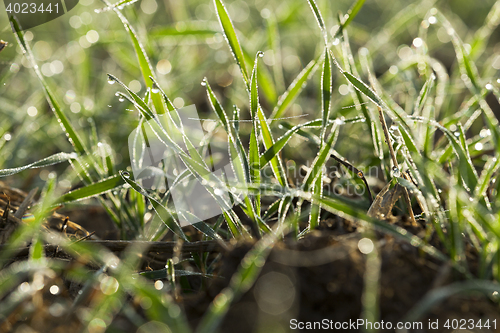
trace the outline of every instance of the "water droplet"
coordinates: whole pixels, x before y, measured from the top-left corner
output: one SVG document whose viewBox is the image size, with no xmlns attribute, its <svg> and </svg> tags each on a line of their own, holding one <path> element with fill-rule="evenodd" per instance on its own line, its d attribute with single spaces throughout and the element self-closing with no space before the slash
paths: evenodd
<svg viewBox="0 0 500 333">
<path fill-rule="evenodd" d="M 394 166 L 393 168 L 392 166 L 391 175 L 393 177 L 400 177 L 400 169 L 398 167 Z"/>
<path fill-rule="evenodd" d="M 459 135 L 461 134 L 457 131 L 458 132 L 454 132 L 454 135 L 457 137 L 461 136 Z"/>
<path fill-rule="evenodd" d="M 338 125 L 342 125 L 345 124 L 344 120 L 340 118 L 336 118 L 338 119 L 335 119 L 335 123 Z"/>
<path fill-rule="evenodd" d="M 428 18 L 428 22 L 431 24 L 433 24 L 437 23 L 437 18 L 435 16 L 431 16 Z"/>
<path fill-rule="evenodd" d="M 119 100 L 118 98 L 119 102 L 124 102 L 125 100 L 125 98 L 124 97 L 120 95 Z"/>
<path fill-rule="evenodd" d="M 493 85 L 489 83 L 485 85 L 485 88 L 490 91 L 493 89 Z"/>
<path fill-rule="evenodd" d="M 128 179 L 129 177 L 130 179 L 130 173 L 126 171 L 123 171 L 122 174 L 122 176 Z"/>
<path fill-rule="evenodd" d="M 264 57 L 264 52 L 262 51 L 258 51 L 257 54 L 257 56 L 261 58 Z"/>
<path fill-rule="evenodd" d="M 153 94 L 154 93 L 159 93 L 160 90 L 157 84 L 155 83 L 154 83 L 151 90 Z"/>
<path fill-rule="evenodd" d="M 206 79 L 203 79 L 201 83 L 202 86 L 206 86 L 207 84 Z"/>
<path fill-rule="evenodd" d="M 112 85 L 113 84 L 117 81 L 112 77 L 112 76 L 108 74 L 108 83 Z"/>
</svg>

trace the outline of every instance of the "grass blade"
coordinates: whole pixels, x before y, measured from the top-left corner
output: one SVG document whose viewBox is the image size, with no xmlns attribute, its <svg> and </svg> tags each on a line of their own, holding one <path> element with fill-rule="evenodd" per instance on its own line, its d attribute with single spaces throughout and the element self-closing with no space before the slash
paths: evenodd
<svg viewBox="0 0 500 333">
<path fill-rule="evenodd" d="M 351 7 L 348 11 L 346 15 L 344 17 L 344 21 L 340 26 L 338 30 L 335 34 L 334 38 L 338 38 L 342 33 L 343 31 L 351 22 L 356 16 L 363 6 L 365 2 L 365 0 L 357 0 Z"/>
<path fill-rule="evenodd" d="M 23 53 L 31 64 L 35 73 L 43 87 L 46 98 L 52 111 L 53 111 L 68 139 L 75 149 L 78 154 L 87 154 L 86 147 L 60 107 L 45 80 L 36 62 L 32 51 L 28 44 L 27 44 L 18 22 L 14 16 L 11 16 L 10 21 L 14 31 L 15 31 L 15 36 Z"/>
<path fill-rule="evenodd" d="M 260 176 L 260 160 L 258 136 L 258 123 L 257 114 L 259 106 L 258 105 L 257 80 L 257 66 L 258 56 L 255 60 L 255 65 L 253 70 L 251 79 L 250 100 L 250 111 L 253 125 L 252 130 L 250 136 L 249 153 L 250 179 L 253 184 L 258 185 L 261 183 Z M 255 194 L 255 205 L 257 214 L 260 216 L 261 203 L 261 199 L 260 194 Z"/>
<path fill-rule="evenodd" d="M 56 205 L 72 202 L 81 200 L 97 196 L 114 190 L 122 187 L 126 183 L 121 179 L 120 175 L 114 175 L 114 176 L 104 179 L 100 181 L 77 189 L 65 194 L 58 198 L 55 202 Z"/>
<path fill-rule="evenodd" d="M 237 64 L 239 67 L 243 78 L 247 86 L 249 85 L 248 74 L 245 64 L 243 53 L 235 31 L 234 27 L 226 9 L 224 5 L 221 0 L 214 0 L 214 4 L 216 8 L 217 15 L 222 28 L 225 39 L 229 46 Z"/>
<path fill-rule="evenodd" d="M 39 168 L 56 164 L 70 160 L 76 159 L 77 157 L 75 153 L 58 153 L 24 166 L 15 168 L 3 169 L 0 170 L 0 178 L 12 175 L 23 171 L 28 169 Z"/>
<path fill-rule="evenodd" d="M 328 40 L 327 30 L 323 19 L 320 11 L 315 1 L 316 0 L 308 0 L 311 10 L 312 10 L 318 24 L 323 36 L 326 45 L 328 44 Z"/>
<path fill-rule="evenodd" d="M 332 146 L 337 128 L 337 124 L 334 123 L 331 130 L 328 138 L 324 145 L 321 148 L 313 162 L 310 169 L 306 175 L 303 181 L 302 189 L 305 191 L 309 191 L 312 187 L 313 183 L 316 181 L 316 177 L 322 177 L 322 171 L 323 167 L 327 161 L 327 159 L 330 155 L 330 150 Z"/>
<path fill-rule="evenodd" d="M 330 57 L 329 55 L 328 48 L 325 48 L 323 68 L 322 77 L 321 75 L 322 95 L 322 128 L 320 138 L 322 142 L 324 139 L 329 119 L 330 113 L 330 109 L 332 90 L 332 77 Z"/>
<path fill-rule="evenodd" d="M 113 8 L 113 9 L 120 19 L 125 28 L 128 33 L 133 45 L 138 61 L 139 65 L 143 78 L 146 87 L 153 88 L 153 84 L 149 78 L 154 76 L 153 70 L 146 52 L 143 46 L 139 40 L 135 31 L 128 21 L 118 8 Z M 152 94 L 151 98 L 155 109 L 158 114 L 166 113 L 162 103 L 161 98 L 158 94 Z M 110 6 L 109 2 L 106 0 L 102 0 L 109 6 Z"/>
<path fill-rule="evenodd" d="M 314 73 L 316 71 L 319 58 L 318 59 L 312 60 L 297 76 L 287 89 L 280 97 L 277 105 L 274 109 L 269 119 L 272 119 L 272 123 L 276 121 L 276 118 L 280 118 L 286 110 L 291 104 L 299 94 L 305 86 L 305 85 Z"/>
</svg>

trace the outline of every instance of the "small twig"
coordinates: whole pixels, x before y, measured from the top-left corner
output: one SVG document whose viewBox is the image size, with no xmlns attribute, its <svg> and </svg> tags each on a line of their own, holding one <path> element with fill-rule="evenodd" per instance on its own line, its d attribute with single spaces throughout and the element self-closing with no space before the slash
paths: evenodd
<svg viewBox="0 0 500 333">
<path fill-rule="evenodd" d="M 88 239 L 95 234 L 95 231 L 93 231 L 88 234 L 89 235 L 84 236 L 81 238 L 77 240 L 70 244 L 72 245 L 83 241 Z"/>
<path fill-rule="evenodd" d="M 391 157 L 393 164 L 394 169 L 399 171 L 399 167 L 395 153 L 390 138 L 386 122 L 384 117 L 383 112 L 380 106 L 378 106 L 379 116 L 380 121 L 382 125 L 387 144 L 388 144 Z M 412 207 L 411 206 L 411 202 L 407 188 L 403 186 L 403 193 L 404 197 L 409 213 L 411 222 L 413 226 L 419 226 L 416 222 Z"/>
<path fill-rule="evenodd" d="M 60 232 L 62 232 L 66 229 L 69 219 L 68 215 L 64 220 L 62 225 L 60 229 Z"/>
<path fill-rule="evenodd" d="M 3 221 L 7 221 L 9 217 L 10 203 L 10 199 L 6 199 L 8 200 L 6 206 L 6 207 L 2 215 L 2 217 Z"/>
</svg>

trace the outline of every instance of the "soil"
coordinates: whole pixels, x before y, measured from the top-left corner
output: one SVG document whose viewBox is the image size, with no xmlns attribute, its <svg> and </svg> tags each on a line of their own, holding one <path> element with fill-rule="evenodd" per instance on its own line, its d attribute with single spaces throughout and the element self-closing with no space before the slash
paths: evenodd
<svg viewBox="0 0 500 333">
<path fill-rule="evenodd" d="M 395 325 L 411 314 L 418 302 L 428 293 L 465 278 L 448 264 L 430 257 L 408 243 L 384 234 L 376 234 L 375 251 L 379 253 L 380 263 L 376 259 L 367 261 L 369 256 L 360 252 L 358 242 L 367 235 L 361 232 L 349 221 L 335 216 L 322 221 L 319 228 L 298 241 L 287 239 L 276 244 L 265 263 L 255 284 L 232 304 L 219 332 L 258 332 L 325 331 L 314 327 L 315 323 L 327 324 L 329 331 L 352 332 L 362 332 L 361 326 L 353 328 L 352 323 L 366 317 L 370 317 L 370 313 L 363 313 L 363 299 L 371 299 L 364 294 L 366 281 L 377 281 L 377 268 L 379 264 L 378 295 L 379 313 L 375 324 Z M 190 288 L 183 291 L 178 298 L 179 305 L 184 308 L 190 324 L 195 329 L 212 301 L 229 283 L 245 255 L 255 244 L 250 241 L 230 243 L 229 250 L 218 250 L 210 255 L 210 259 L 219 258 L 212 279 L 188 278 Z M 481 294 L 467 294 L 448 297 L 437 303 L 415 321 L 423 324 L 421 329 L 411 329 L 406 332 L 452 332 L 444 326 L 447 321 L 451 324 L 453 319 L 467 320 L 496 322 L 500 327 L 500 312 L 498 304 Z M 69 221 L 88 234 L 95 231 L 101 239 L 117 239 L 116 229 L 100 207 L 85 207 L 80 209 L 63 211 L 52 218 L 55 229 L 60 228 L 66 216 L 70 217 Z M 75 317 L 62 323 L 49 312 L 40 310 L 30 317 L 9 317 L 9 325 L 0 324 L 0 331 L 28 326 L 35 327 L 42 332 L 78 331 L 79 322 Z M 0 216 L 4 213 L 7 196 L 11 199 L 12 214 L 27 193 L 13 190 L 4 195 L 0 208 Z M 392 217 L 391 221 L 416 234 L 426 233 L 422 226 L 411 226 L 406 216 Z M 138 329 L 123 316 L 119 315 L 112 324 L 116 331 L 134 332 Z M 59 303 L 62 296 L 69 305 L 81 286 L 68 284 L 68 290 L 59 297 Z M 161 260 L 145 260 L 143 269 L 158 269 L 168 256 L 156 253 Z M 474 263 L 478 261 L 477 254 L 468 248 L 468 258 L 473 275 L 475 270 Z M 500 332 L 499 328 L 484 329 L 456 330 L 456 332 Z M 45 291 L 41 309 L 51 309 L 51 298 Z M 350 324 L 342 330 L 335 326 Z M 394 332 L 394 329 L 381 329 L 380 331 Z M 134 303 L 134 307 L 141 313 L 139 305 Z M 433 240 L 434 246 L 439 246 L 438 242 Z M 367 267 L 372 267 L 368 274 Z"/>
</svg>

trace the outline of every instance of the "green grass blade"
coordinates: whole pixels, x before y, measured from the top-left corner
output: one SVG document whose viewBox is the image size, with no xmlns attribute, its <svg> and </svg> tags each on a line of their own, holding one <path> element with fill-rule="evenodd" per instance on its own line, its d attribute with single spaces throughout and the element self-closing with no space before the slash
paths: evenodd
<svg viewBox="0 0 500 333">
<path fill-rule="evenodd" d="M 142 45 L 137 36 L 137 34 L 133 28 L 119 9 L 115 8 L 113 9 L 120 19 L 125 28 L 128 33 L 133 45 L 136 54 L 143 79 L 146 87 L 153 88 L 153 84 L 149 78 L 154 76 L 153 70 L 146 52 L 143 45 Z M 158 94 L 152 94 L 151 98 L 155 109 L 158 114 L 166 113 L 162 103 L 161 98 Z M 107 3 L 107 0 L 102 0 L 106 3 Z"/>
<path fill-rule="evenodd" d="M 334 38 L 338 38 L 342 33 L 344 29 L 348 26 L 357 15 L 363 6 L 365 2 L 365 0 L 355 0 L 357 1 L 353 4 L 344 17 L 344 21 L 340 26 L 334 37 Z"/>
<path fill-rule="evenodd" d="M 121 179 L 120 175 L 114 175 L 114 176 L 107 178 L 86 186 L 77 189 L 67 193 L 58 198 L 55 202 L 55 204 L 62 204 L 81 200 L 97 196 L 114 190 L 122 187 L 126 183 Z"/>
<path fill-rule="evenodd" d="M 357 207 L 329 197 L 320 197 L 309 192 L 299 191 L 296 195 L 306 200 L 310 200 L 314 199 L 321 204 L 322 208 L 342 218 L 347 218 L 356 221 L 372 225 L 381 231 L 389 233 L 403 239 L 414 246 L 418 247 L 431 256 L 444 262 L 449 260 L 447 257 L 434 247 L 425 243 L 423 240 L 401 227 L 389 224 L 370 217 L 364 212 Z"/>
<path fill-rule="evenodd" d="M 256 135 L 255 139 L 259 138 L 257 132 L 258 124 L 260 125 L 261 133 L 263 139 L 264 147 L 267 149 L 274 146 L 274 141 L 269 124 L 263 111 L 259 103 L 258 88 L 258 59 L 263 56 L 263 52 L 258 52 L 255 59 L 255 64 L 252 72 L 250 92 L 250 110 Z M 269 161 L 274 174 L 276 178 L 282 186 L 286 186 L 287 182 L 284 173 L 284 169 L 281 160 L 278 155 L 274 155 Z M 258 164 L 253 165 L 260 170 L 263 166 L 260 163 L 260 157 L 254 156 L 259 160 L 254 160 L 254 162 L 258 162 Z"/>
<path fill-rule="evenodd" d="M 0 178 L 12 175 L 23 171 L 29 169 L 40 168 L 56 164 L 70 160 L 76 159 L 77 157 L 75 153 L 58 153 L 35 162 L 26 165 L 21 167 L 5 169 L 0 169 Z"/>
<path fill-rule="evenodd" d="M 325 135 L 328 124 L 330 113 L 330 109 L 332 90 L 332 77 L 330 57 L 329 55 L 328 48 L 325 48 L 324 57 L 323 69 L 321 78 L 322 92 L 322 128 L 320 138 L 323 142 Z"/>
<path fill-rule="evenodd" d="M 471 59 L 477 59 L 484 51 L 491 35 L 496 28 L 500 23 L 500 3 L 498 0 L 493 6 L 487 16 L 484 25 L 478 30 L 477 30 L 471 43 L 470 42 L 471 48 L 470 55 Z"/>
<path fill-rule="evenodd" d="M 45 80 L 37 65 L 32 51 L 28 44 L 27 44 L 18 22 L 13 15 L 10 20 L 10 21 L 15 32 L 15 36 L 23 53 L 31 64 L 34 71 L 44 89 L 44 93 L 52 111 L 53 111 L 68 139 L 75 149 L 77 153 L 82 155 L 87 153 L 86 147 L 60 107 Z"/>
<path fill-rule="evenodd" d="M 154 117 L 154 113 L 149 106 L 145 103 L 143 99 L 142 99 L 122 82 L 117 78 L 111 74 L 107 74 L 109 82 L 117 82 L 126 90 L 128 94 L 132 97 L 134 105 L 138 110 L 144 117 L 148 121 L 153 119 Z"/>
<path fill-rule="evenodd" d="M 328 36 L 326 27 L 323 18 L 319 9 L 315 1 L 316 0 L 308 0 L 309 5 L 315 17 L 324 39 L 325 45 L 329 44 L 328 43 Z"/>
<path fill-rule="evenodd" d="M 489 157 L 487 162 L 479 178 L 478 183 L 476 187 L 474 192 L 476 201 L 477 200 L 486 195 L 486 192 L 494 174 L 499 170 L 500 166 L 500 158 L 496 157 Z"/>
<path fill-rule="evenodd" d="M 311 199 L 311 211 L 309 215 L 309 217 L 308 226 L 309 230 L 313 230 L 317 228 L 319 224 L 320 220 L 321 209 L 321 205 L 317 203 L 315 199 Z M 323 178 L 320 174 L 316 179 L 313 186 L 312 191 L 317 197 L 322 197 L 323 195 Z"/>
<path fill-rule="evenodd" d="M 245 64 L 244 56 L 233 25 L 224 4 L 223 4 L 221 0 L 214 0 L 214 3 L 219 21 L 223 30 L 224 36 L 229 46 L 237 64 L 239 67 L 243 78 L 247 86 L 249 85 L 248 73 Z"/>
<path fill-rule="evenodd" d="M 312 76 L 316 70 L 319 59 L 312 60 L 297 76 L 284 93 L 280 97 L 277 105 L 274 109 L 270 118 L 272 122 L 276 121 L 276 118 L 280 118 L 286 110 L 292 103 L 302 90 L 307 82 Z"/>
<path fill-rule="evenodd" d="M 314 120 L 309 122 L 295 126 L 289 130 L 282 136 L 270 147 L 260 156 L 260 164 L 261 168 L 262 168 L 283 149 L 291 138 L 293 134 L 297 133 L 301 128 L 313 125 L 321 124 L 320 121 Z"/>
<path fill-rule="evenodd" d="M 420 92 L 416 103 L 414 109 L 414 115 L 418 115 L 421 114 L 422 110 L 429 95 L 434 85 L 435 79 L 436 78 L 434 74 L 432 74 L 428 80 L 425 83 Z"/>
<path fill-rule="evenodd" d="M 252 73 L 251 81 L 250 98 L 250 111 L 252 119 L 252 130 L 250 136 L 249 153 L 250 179 L 253 184 L 259 185 L 261 181 L 260 180 L 260 160 L 258 135 L 258 121 L 257 117 L 258 107 L 257 78 L 256 68 L 257 66 L 257 57 L 256 57 L 254 69 Z M 260 194 L 255 194 L 255 205 L 257 213 L 260 216 L 261 199 Z"/>
<path fill-rule="evenodd" d="M 303 181 L 302 189 L 305 191 L 309 191 L 313 187 L 313 183 L 315 182 L 317 177 L 322 177 L 322 171 L 323 167 L 327 161 L 327 160 L 330 155 L 330 150 L 332 146 L 334 139 L 336 136 L 335 134 L 337 130 L 337 125 L 335 122 L 332 127 L 331 131 L 327 140 L 321 148 L 319 152 L 313 162 L 309 171 L 306 175 Z"/>
<path fill-rule="evenodd" d="M 164 207 L 161 203 L 152 197 L 138 184 L 134 181 L 130 179 L 130 175 L 126 172 L 120 171 L 119 177 L 122 178 L 122 181 L 128 184 L 136 191 L 142 195 L 149 200 L 155 211 L 166 226 L 174 233 L 185 241 L 189 241 L 188 239 L 175 219 L 172 212 L 168 208 Z"/>
</svg>

